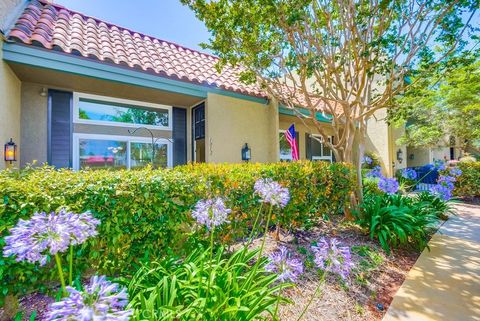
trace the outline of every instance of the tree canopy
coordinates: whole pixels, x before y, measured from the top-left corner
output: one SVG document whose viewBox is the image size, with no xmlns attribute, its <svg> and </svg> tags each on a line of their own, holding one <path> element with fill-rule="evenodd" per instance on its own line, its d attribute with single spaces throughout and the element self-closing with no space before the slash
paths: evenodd
<svg viewBox="0 0 480 321">
<path fill-rule="evenodd" d="M 399 143 L 417 147 L 430 147 L 442 144 L 447 146 L 451 145 L 450 136 L 455 138 L 455 146 L 465 151 L 475 150 L 480 152 L 480 55 L 472 53 L 441 70 L 430 74 L 431 76 L 422 81 L 417 82 L 410 91 L 397 99 L 399 111 L 390 115 L 390 120 L 396 124 L 407 122 L 405 135 L 399 139 Z"/>
</svg>

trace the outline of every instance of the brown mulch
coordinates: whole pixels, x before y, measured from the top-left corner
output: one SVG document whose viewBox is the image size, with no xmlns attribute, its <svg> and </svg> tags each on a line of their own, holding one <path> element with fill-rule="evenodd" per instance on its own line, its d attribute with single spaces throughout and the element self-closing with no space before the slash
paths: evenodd
<svg viewBox="0 0 480 321">
<path fill-rule="evenodd" d="M 379 247 L 377 243 L 371 240 L 354 226 L 337 221 L 335 222 L 324 222 L 311 231 L 292 234 L 280 233 L 280 239 L 276 241 L 276 233 L 272 232 L 267 238 L 265 249 L 266 254 L 275 250 L 281 245 L 286 246 L 297 253 L 307 251 L 313 242 L 323 236 L 328 238 L 335 237 L 345 246 L 365 246 L 379 254 L 383 261 L 380 265 L 366 271 L 357 269 L 346 285 L 333 275 L 327 276 L 325 284 L 321 286 L 315 298 L 301 321 L 344 320 L 381 320 L 389 306 L 395 294 L 401 285 L 420 254 L 417 250 L 398 250 L 388 257 Z M 319 282 L 319 277 L 313 268 L 308 268 L 295 287 L 285 290 L 285 296 L 289 298 L 293 304 L 281 305 L 279 309 L 280 321 L 296 321 L 305 306 L 317 289 Z M 48 305 L 54 301 L 51 297 L 42 294 L 34 293 L 23 297 L 20 301 L 20 306 L 24 314 L 23 320 L 29 320 L 30 314 L 34 311 L 38 311 L 35 320 L 42 320 Z M 352 258 L 356 266 L 366 258 L 353 253 Z M 252 246 L 258 246 L 261 239 L 256 239 Z M 362 281 L 358 281 L 357 275 L 361 275 Z M 296 254 L 304 259 L 306 255 Z M 0 309 L 0 321 L 9 319 L 2 319 Z"/>
</svg>

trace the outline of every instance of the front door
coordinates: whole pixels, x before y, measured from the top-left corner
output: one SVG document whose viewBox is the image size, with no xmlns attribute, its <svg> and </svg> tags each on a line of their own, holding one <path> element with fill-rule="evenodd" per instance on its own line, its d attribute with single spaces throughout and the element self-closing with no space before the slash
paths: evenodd
<svg viewBox="0 0 480 321">
<path fill-rule="evenodd" d="M 192 135 L 193 145 L 192 143 L 193 151 L 193 157 L 195 162 L 205 162 L 205 152 L 206 148 L 205 143 L 205 103 L 201 103 L 201 104 L 197 106 L 192 109 Z"/>
</svg>

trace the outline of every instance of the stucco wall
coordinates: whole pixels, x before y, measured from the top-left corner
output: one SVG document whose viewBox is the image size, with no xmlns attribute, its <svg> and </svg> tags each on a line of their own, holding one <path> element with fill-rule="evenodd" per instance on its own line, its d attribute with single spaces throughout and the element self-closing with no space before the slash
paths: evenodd
<svg viewBox="0 0 480 321">
<path fill-rule="evenodd" d="M 21 98 L 21 126 L 22 130 L 21 135 L 21 146 L 23 151 L 22 153 L 21 166 L 25 166 L 27 163 L 31 163 L 35 160 L 38 164 L 47 163 L 47 140 L 48 130 L 47 126 L 48 112 L 47 104 L 48 98 L 40 95 L 42 89 L 42 85 L 27 83 L 22 83 Z"/>
<path fill-rule="evenodd" d="M 410 147 L 407 149 L 408 167 L 414 167 L 421 166 L 427 164 L 431 162 L 430 152 L 430 148 L 414 148 Z"/>
<path fill-rule="evenodd" d="M 377 155 L 379 158 L 383 169 L 385 169 L 387 175 L 391 175 L 391 162 L 389 146 L 389 129 L 387 124 L 385 121 L 386 114 L 386 110 L 382 109 L 375 113 L 375 117 L 371 117 L 368 121 L 367 126 L 366 150 L 366 152 L 371 152 Z"/>
<path fill-rule="evenodd" d="M 407 149 L 406 145 L 399 145 L 395 142 L 405 133 L 405 126 L 397 127 L 390 126 L 391 133 L 390 138 L 391 138 L 390 143 L 390 148 L 392 153 L 391 156 L 392 162 L 394 162 L 394 167 L 393 169 L 394 171 L 408 167 L 407 166 L 407 157 L 408 159 Z M 403 155 L 403 161 L 400 163 L 397 159 L 397 153 L 400 149 L 401 150 Z"/>
<path fill-rule="evenodd" d="M 3 169 L 11 164 L 4 162 L 4 151 L 3 146 L 11 138 L 19 145 L 20 137 L 20 101 L 21 83 L 8 65 L 3 60 L 3 51 L 0 50 L 0 150 L 0 169 Z M 3 44 L 0 34 L 0 49 Z M 19 146 L 19 158 L 22 146 Z M 18 166 L 19 162 L 12 164 L 14 166 Z"/>
<path fill-rule="evenodd" d="M 233 163 L 237 163 L 241 162 L 241 150 L 246 142 L 251 149 L 252 162 L 273 162 L 278 160 L 278 138 L 276 138 L 278 131 L 278 112 L 274 102 L 268 105 L 249 101 L 222 95 L 209 93 L 206 104 L 206 161 L 216 163 L 228 162 Z"/>
</svg>

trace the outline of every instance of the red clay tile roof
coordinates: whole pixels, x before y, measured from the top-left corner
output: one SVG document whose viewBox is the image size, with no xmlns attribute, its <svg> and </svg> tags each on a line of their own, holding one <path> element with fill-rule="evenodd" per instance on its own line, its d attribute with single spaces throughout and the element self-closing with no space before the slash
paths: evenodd
<svg viewBox="0 0 480 321">
<path fill-rule="evenodd" d="M 215 64 L 219 61 L 217 57 L 186 48 L 176 44 L 151 37 L 75 12 L 58 5 L 48 3 L 43 0 L 32 0 L 19 18 L 9 34 L 9 39 L 32 45 L 39 45 L 47 49 L 60 51 L 85 57 L 154 73 L 160 76 L 222 89 L 252 96 L 266 98 L 267 96 L 257 85 L 245 85 L 238 80 L 240 68 L 225 67 L 220 75 L 215 68 Z"/>
</svg>

